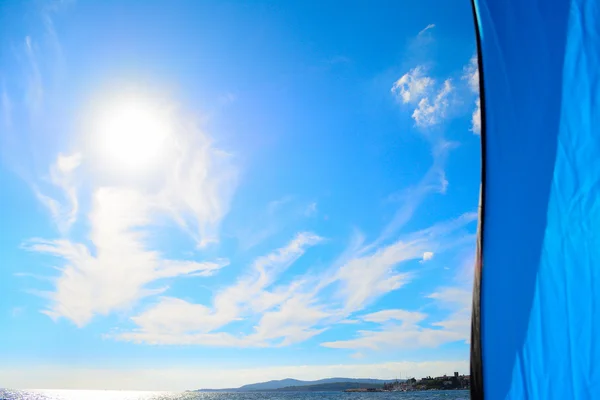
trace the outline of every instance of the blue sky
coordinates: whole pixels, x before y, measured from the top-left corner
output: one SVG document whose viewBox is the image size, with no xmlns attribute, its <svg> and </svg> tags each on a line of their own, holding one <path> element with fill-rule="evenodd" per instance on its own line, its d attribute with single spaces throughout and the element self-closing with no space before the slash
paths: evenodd
<svg viewBox="0 0 600 400">
<path fill-rule="evenodd" d="M 233 386 L 277 378 L 315 379 L 334 376 L 393 378 L 468 371 L 470 296 L 480 172 L 478 80 L 470 3 L 418 1 L 376 3 L 188 1 L 170 2 L 3 2 L 0 6 L 0 88 L 1 92 L 0 241 L 0 387 L 175 389 Z"/>
</svg>

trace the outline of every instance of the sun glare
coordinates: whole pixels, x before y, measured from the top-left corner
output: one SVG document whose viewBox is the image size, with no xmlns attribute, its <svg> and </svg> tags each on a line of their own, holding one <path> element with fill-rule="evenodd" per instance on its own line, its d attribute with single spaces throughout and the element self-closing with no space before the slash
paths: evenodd
<svg viewBox="0 0 600 400">
<path fill-rule="evenodd" d="M 161 110 L 159 106 L 146 99 L 135 96 L 130 96 L 111 101 L 109 106 L 104 108 L 97 117 L 95 127 L 95 144 L 103 159 L 116 164 L 115 167 L 131 170 L 143 170 L 153 165 L 159 157 L 167 139 L 171 134 L 172 124 L 165 110 Z"/>
</svg>

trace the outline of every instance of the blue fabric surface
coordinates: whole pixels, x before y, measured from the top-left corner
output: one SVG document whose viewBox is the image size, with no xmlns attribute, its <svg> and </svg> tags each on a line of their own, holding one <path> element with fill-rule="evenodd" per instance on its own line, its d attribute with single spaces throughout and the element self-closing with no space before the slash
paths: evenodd
<svg viewBox="0 0 600 400">
<path fill-rule="evenodd" d="M 475 0 L 480 33 L 485 95 L 485 197 L 482 259 L 481 330 L 485 399 L 600 399 L 600 0 L 581 1 Z"/>
</svg>

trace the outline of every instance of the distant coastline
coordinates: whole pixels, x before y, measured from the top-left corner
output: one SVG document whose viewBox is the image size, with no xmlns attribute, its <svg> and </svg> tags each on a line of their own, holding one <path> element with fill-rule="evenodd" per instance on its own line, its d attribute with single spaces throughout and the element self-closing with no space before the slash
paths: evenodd
<svg viewBox="0 0 600 400">
<path fill-rule="evenodd" d="M 270 381 L 245 385 L 237 388 L 215 389 L 201 389 L 193 390 L 196 392 L 306 392 L 329 391 L 342 391 L 353 388 L 374 388 L 381 389 L 386 384 L 401 380 L 385 380 L 365 378 L 364 379 L 348 378 L 330 378 L 312 381 L 305 381 L 288 378 L 288 379 Z"/>
<path fill-rule="evenodd" d="M 303 381 L 289 378 L 245 385 L 238 388 L 216 389 L 202 389 L 192 390 L 196 392 L 328 392 L 337 391 L 350 392 L 387 392 L 398 391 L 402 392 L 415 391 L 446 390 L 465 390 L 470 388 L 470 376 L 460 375 L 456 372 L 451 376 L 428 377 L 418 380 L 413 378 L 389 380 L 345 378 L 331 378 L 312 381 Z"/>
</svg>

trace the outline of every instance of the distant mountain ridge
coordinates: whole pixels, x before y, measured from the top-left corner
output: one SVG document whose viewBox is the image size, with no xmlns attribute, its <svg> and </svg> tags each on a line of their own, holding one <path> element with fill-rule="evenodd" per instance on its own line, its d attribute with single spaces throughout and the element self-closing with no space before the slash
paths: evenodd
<svg viewBox="0 0 600 400">
<path fill-rule="evenodd" d="M 242 392 L 265 391 L 302 391 L 335 390 L 343 390 L 347 388 L 353 388 L 359 385 L 366 385 L 370 387 L 376 387 L 381 386 L 385 383 L 393 382 L 395 380 L 387 380 L 364 378 L 341 378 L 330 378 L 311 381 L 306 381 L 289 378 L 245 385 L 238 388 L 218 389 L 199 389 L 195 391 L 226 392 Z"/>
</svg>

